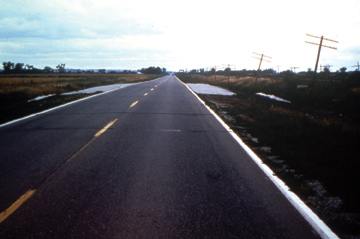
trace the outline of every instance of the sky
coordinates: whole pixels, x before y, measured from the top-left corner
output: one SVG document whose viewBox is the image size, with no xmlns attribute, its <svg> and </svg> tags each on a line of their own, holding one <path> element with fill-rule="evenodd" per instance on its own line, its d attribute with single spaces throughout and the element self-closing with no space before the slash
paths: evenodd
<svg viewBox="0 0 360 239">
<path fill-rule="evenodd" d="M 172 70 L 216 67 L 220 69 L 229 65 L 233 69 L 256 69 L 259 61 L 254 58 L 253 52 L 263 53 L 272 57 L 270 62 L 264 62 L 263 67 L 284 70 L 294 67 L 304 70 L 314 67 L 318 47 L 304 43 L 308 40 L 318 43 L 319 39 L 306 37 L 306 33 L 325 37 L 339 41 L 339 43 L 328 42 L 325 44 L 339 48 L 336 50 L 322 48 L 319 65 L 332 65 L 331 70 L 336 70 L 343 66 L 349 69 L 360 60 L 360 0 L 354 0 L 205 0 L 53 0 L 0 0 L 0 62 L 6 61 L 21 62 L 39 67 L 49 66 L 54 67 L 60 63 L 65 63 L 68 68 L 78 68 L 137 69 L 149 66 L 160 66 Z"/>
</svg>

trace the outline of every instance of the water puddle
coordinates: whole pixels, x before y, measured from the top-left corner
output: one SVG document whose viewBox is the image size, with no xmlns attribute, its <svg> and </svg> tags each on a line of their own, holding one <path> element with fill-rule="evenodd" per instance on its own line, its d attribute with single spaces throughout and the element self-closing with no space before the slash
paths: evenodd
<svg viewBox="0 0 360 239">
<path fill-rule="evenodd" d="M 287 103 L 291 103 L 291 101 L 275 96 L 276 95 L 267 94 L 260 92 L 258 93 L 256 93 L 256 95 L 266 98 L 276 101 L 281 102 Z"/>
<path fill-rule="evenodd" d="M 43 99 L 48 98 L 55 95 L 56 94 L 47 94 L 49 95 L 44 95 L 38 96 L 34 98 L 27 101 L 29 104 L 29 102 L 38 101 Z"/>
<path fill-rule="evenodd" d="M 230 96 L 235 95 L 235 93 L 223 88 L 207 84 L 197 83 L 188 83 L 187 85 L 194 91 L 197 93 L 202 94 L 217 95 Z"/>
<path fill-rule="evenodd" d="M 105 85 L 93 87 L 88 88 L 76 91 L 66 92 L 59 95 L 65 95 L 84 94 L 90 94 L 106 92 L 119 89 L 125 88 L 139 83 L 116 83 L 118 84 Z M 38 96 L 34 98 L 27 101 L 27 103 L 28 103 L 45 99 L 53 96 L 57 94 L 47 94 L 49 95 L 44 95 Z"/>
<path fill-rule="evenodd" d="M 117 84 L 106 85 L 100 86 L 92 87 L 76 91 L 66 92 L 61 94 L 61 95 L 65 95 L 82 94 L 91 94 L 101 92 L 105 92 L 120 89 L 128 87 L 139 83 L 131 83 L 123 84 L 119 83 Z"/>
</svg>

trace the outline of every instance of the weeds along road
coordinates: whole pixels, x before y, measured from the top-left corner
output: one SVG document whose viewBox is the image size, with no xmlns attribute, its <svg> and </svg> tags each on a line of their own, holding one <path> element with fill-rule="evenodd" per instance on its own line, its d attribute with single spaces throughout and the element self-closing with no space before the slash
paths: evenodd
<svg viewBox="0 0 360 239">
<path fill-rule="evenodd" d="M 173 76 L 167 76 L 109 93 L 0 128 L 0 238 L 196 238 L 319 238 L 310 226 L 216 119 L 187 88 Z"/>
</svg>

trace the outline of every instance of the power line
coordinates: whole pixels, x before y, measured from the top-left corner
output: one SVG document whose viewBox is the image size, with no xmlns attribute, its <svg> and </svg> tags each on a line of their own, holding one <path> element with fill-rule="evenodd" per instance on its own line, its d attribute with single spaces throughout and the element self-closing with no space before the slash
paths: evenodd
<svg viewBox="0 0 360 239">
<path fill-rule="evenodd" d="M 254 55 L 256 55 L 256 56 L 252 56 L 255 58 L 259 60 L 258 71 L 260 71 L 261 67 L 263 61 L 270 62 L 271 62 L 272 57 L 266 55 L 262 53 L 261 54 L 259 53 L 253 52 Z"/>
<path fill-rule="evenodd" d="M 295 73 L 296 69 L 300 68 L 299 67 L 293 66 L 294 67 L 290 67 L 290 70 Z"/>
<path fill-rule="evenodd" d="M 324 71 L 325 67 L 326 68 L 330 71 L 331 67 L 333 67 L 333 65 L 325 64 L 327 65 L 320 65 L 320 71 Z"/>
<path fill-rule="evenodd" d="M 351 67 L 356 68 L 356 71 L 360 71 L 360 67 L 359 60 L 356 65 L 355 65 Z"/>
<path fill-rule="evenodd" d="M 316 73 L 317 71 L 319 60 L 322 46 L 323 47 L 324 47 L 332 49 L 337 50 L 337 48 L 332 46 L 324 45 L 324 41 L 327 41 L 335 43 L 339 43 L 338 41 L 327 38 L 326 38 L 323 36 L 317 36 L 309 34 L 306 34 L 306 36 L 314 38 L 320 39 L 320 41 L 321 42 L 317 43 L 306 41 L 305 42 L 309 44 L 315 45 L 319 47 L 318 50 L 316 61 L 314 72 Z"/>
<path fill-rule="evenodd" d="M 261 66 L 263 61 L 270 62 L 272 58 L 272 57 L 266 55 L 262 53 L 253 52 L 254 56 L 253 57 L 259 60 L 259 63 L 255 78 L 255 83 L 257 83 L 260 70 L 261 70 Z"/>
<path fill-rule="evenodd" d="M 277 73 L 280 73 L 280 65 L 275 66 L 277 67 Z"/>
</svg>

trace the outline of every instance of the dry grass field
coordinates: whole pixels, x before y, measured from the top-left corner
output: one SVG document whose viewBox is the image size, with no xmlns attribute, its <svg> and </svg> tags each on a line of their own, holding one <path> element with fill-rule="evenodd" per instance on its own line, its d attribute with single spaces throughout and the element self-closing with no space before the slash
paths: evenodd
<svg viewBox="0 0 360 239">
<path fill-rule="evenodd" d="M 62 93 L 68 91 L 81 89 L 94 86 L 118 83 L 133 83 L 153 79 L 156 75 L 134 74 L 85 74 L 80 73 L 78 74 L 29 74 L 20 75 L 22 74 L 12 75 L 6 74 L 0 75 L 0 94 L 3 95 L 5 94 L 22 93 L 29 96 L 29 97 L 57 93 Z"/>
<path fill-rule="evenodd" d="M 61 95 L 61 93 L 79 90 L 100 85 L 106 85 L 118 83 L 134 83 L 153 79 L 159 76 L 157 75 L 143 74 L 99 74 L 80 73 L 76 74 L 16 74 L 12 75 L 8 74 L 0 74 L 0 123 L 2 123 L 29 114 L 36 112 L 86 96 L 85 94 L 77 95 Z M 52 97 L 39 101 L 28 102 L 29 100 L 42 95 L 49 95 L 54 94 Z"/>
</svg>

